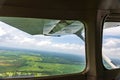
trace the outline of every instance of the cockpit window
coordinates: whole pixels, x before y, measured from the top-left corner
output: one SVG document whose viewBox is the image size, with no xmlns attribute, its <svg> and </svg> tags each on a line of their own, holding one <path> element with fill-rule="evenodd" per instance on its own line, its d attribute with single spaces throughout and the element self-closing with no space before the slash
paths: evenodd
<svg viewBox="0 0 120 80">
<path fill-rule="evenodd" d="M 120 68 L 120 22 L 106 22 L 104 23 L 103 36 L 103 48 L 102 46 L 103 60 L 104 66 L 108 69 L 113 69 Z"/>
<path fill-rule="evenodd" d="M 57 75 L 70 74 L 82 72 L 85 68 L 86 63 L 85 58 L 85 44 L 84 40 L 85 38 L 84 36 L 85 32 L 84 25 L 80 21 L 72 20 L 63 20 L 43 19 L 26 18 L 10 17 L 0 17 L 0 78 L 6 78 L 25 77 L 33 77 L 50 76 Z"/>
</svg>

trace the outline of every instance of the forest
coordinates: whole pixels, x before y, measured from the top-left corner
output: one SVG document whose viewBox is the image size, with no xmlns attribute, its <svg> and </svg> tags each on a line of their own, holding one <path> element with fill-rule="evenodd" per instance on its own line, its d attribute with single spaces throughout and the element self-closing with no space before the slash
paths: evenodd
<svg viewBox="0 0 120 80">
<path fill-rule="evenodd" d="M 37 51 L 21 50 L 2 49 L 0 49 L 0 78 L 4 78 L 21 77 L 40 77 L 47 76 L 60 75 L 67 74 L 78 73 L 83 71 L 85 67 L 85 62 L 84 57 L 70 54 L 64 54 L 51 52 L 47 52 L 41 51 L 42 52 Z"/>
</svg>

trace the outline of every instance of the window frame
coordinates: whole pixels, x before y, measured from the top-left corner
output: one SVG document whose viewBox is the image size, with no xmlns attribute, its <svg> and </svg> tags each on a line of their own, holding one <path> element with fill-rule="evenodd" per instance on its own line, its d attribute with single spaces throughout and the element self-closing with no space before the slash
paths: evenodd
<svg viewBox="0 0 120 80">
<path fill-rule="evenodd" d="M 86 41 L 86 27 L 84 22 L 80 20 L 76 19 L 69 19 L 72 20 L 76 20 L 81 22 L 84 26 L 84 30 L 85 34 L 84 32 L 85 40 L 84 39 L 85 48 L 85 60 L 86 64 L 84 70 L 81 72 L 77 73 L 73 73 L 60 75 L 47 76 L 39 77 L 22 77 L 16 78 L 18 77 L 13 78 L 15 77 L 9 78 L 3 78 L 1 79 L 10 80 L 22 80 L 20 79 L 25 80 L 33 79 L 34 80 L 34 79 L 38 80 L 36 79 L 45 80 L 65 80 L 69 78 L 71 79 L 69 80 L 77 80 L 78 79 L 85 80 L 86 78 L 87 73 L 88 69 L 87 64 L 88 66 L 87 61 L 88 63 L 87 58 L 86 54 L 87 56 L 86 49 L 86 44 L 87 46 Z M 76 36 L 81 37 L 77 34 L 79 33 L 75 33 L 75 35 L 78 35 Z M 28 17 L 22 17 L 24 18 L 28 18 Z M 32 17 L 29 17 L 29 19 L 30 18 Z M 5 17 L 7 17 L 6 15 Z M 22 18 L 21 16 L 20 18 Z M 42 19 L 44 19 L 43 17 Z M 67 20 L 69 20 L 68 18 Z M 12 16 L 11 15 L 11 17 L 12 17 Z M 38 17 L 38 19 L 39 19 L 39 18 Z M 50 19 L 51 19 L 51 18 L 50 17 Z M 52 17 L 52 19 L 53 19 L 53 18 Z"/>
<path fill-rule="evenodd" d="M 118 10 L 109 10 L 111 11 L 106 14 L 108 15 L 106 15 L 104 20 L 102 24 L 103 24 L 101 28 L 102 28 L 101 33 L 101 41 L 102 43 L 100 44 L 104 43 L 102 41 L 103 41 L 102 37 L 103 39 L 103 31 L 104 27 L 103 29 L 104 25 L 103 27 L 105 21 L 106 22 L 120 22 L 120 11 Z M 116 77 L 120 76 L 119 71 L 120 73 L 120 68 L 113 69 L 109 69 L 105 68 L 104 64 L 103 63 L 102 61 L 103 69 L 104 78 L 102 79 L 108 80 L 112 79 L 116 79 Z M 101 48 L 101 53 L 102 51 L 102 46 Z M 102 57 L 102 59 L 103 59 L 103 58 Z"/>
</svg>

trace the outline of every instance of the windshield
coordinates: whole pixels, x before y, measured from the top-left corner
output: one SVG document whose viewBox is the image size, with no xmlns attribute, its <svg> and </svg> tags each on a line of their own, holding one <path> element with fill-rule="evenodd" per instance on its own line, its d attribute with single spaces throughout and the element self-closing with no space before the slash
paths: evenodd
<svg viewBox="0 0 120 80">
<path fill-rule="evenodd" d="M 119 47 L 120 43 L 120 22 L 106 22 L 104 23 L 103 36 L 103 45 L 102 49 L 103 55 L 103 60 L 104 66 L 108 69 L 113 69 L 120 68 L 120 45 Z"/>
<path fill-rule="evenodd" d="M 3 78 L 22 77 L 35 77 L 48 76 L 59 75 L 77 73 L 82 72 L 84 69 L 86 64 L 85 59 L 85 53 L 84 30 L 84 26 L 80 21 L 72 20 L 60 20 L 42 19 L 22 18 L 4 17 L 0 17 L 0 77 Z"/>
</svg>

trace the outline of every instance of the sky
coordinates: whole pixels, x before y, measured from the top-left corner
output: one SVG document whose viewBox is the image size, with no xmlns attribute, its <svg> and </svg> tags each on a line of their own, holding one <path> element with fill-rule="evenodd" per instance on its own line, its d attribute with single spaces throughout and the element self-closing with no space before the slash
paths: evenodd
<svg viewBox="0 0 120 80">
<path fill-rule="evenodd" d="M 0 46 L 8 47 L 19 48 L 31 49 L 35 50 L 50 51 L 65 53 L 70 54 L 85 55 L 85 45 L 84 41 L 83 41 L 77 36 L 72 34 L 68 35 L 64 35 L 59 37 L 47 36 L 46 36 L 39 34 L 35 35 L 31 35 L 16 28 L 5 23 L 0 21 Z"/>
<path fill-rule="evenodd" d="M 83 41 L 77 36 L 72 34 L 68 35 L 64 35 L 59 37 L 50 36 L 46 36 L 39 34 L 35 35 L 31 35 L 16 28 L 5 23 L 0 21 L 0 46 L 2 46 L 18 48 L 32 49 L 36 50 L 49 51 L 60 52 L 70 54 L 78 54 L 76 55 L 80 54 L 85 55 L 85 45 L 84 41 Z M 103 32 L 103 44 L 102 53 L 108 56 L 119 55 L 120 55 L 120 26 L 116 26 L 118 27 L 113 27 L 104 29 Z"/>
<path fill-rule="evenodd" d="M 102 57 L 106 60 L 107 59 L 108 62 L 110 59 L 110 63 L 114 63 L 112 64 L 115 65 L 117 69 L 118 67 L 116 66 L 119 66 L 120 68 L 120 62 L 119 64 L 120 58 L 120 26 L 115 27 L 117 26 L 112 26 L 114 27 L 110 27 L 103 30 L 103 41 L 102 54 L 104 54 L 104 57 Z M 107 66 L 104 67 L 109 68 Z M 106 56 L 107 58 L 105 58 Z M 115 67 L 114 68 L 115 70 Z"/>
<path fill-rule="evenodd" d="M 104 29 L 103 34 L 104 34 L 103 37 L 103 53 L 107 55 L 108 56 L 116 56 L 120 55 L 120 26 L 115 27 L 109 28 Z"/>
</svg>

